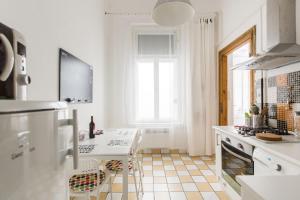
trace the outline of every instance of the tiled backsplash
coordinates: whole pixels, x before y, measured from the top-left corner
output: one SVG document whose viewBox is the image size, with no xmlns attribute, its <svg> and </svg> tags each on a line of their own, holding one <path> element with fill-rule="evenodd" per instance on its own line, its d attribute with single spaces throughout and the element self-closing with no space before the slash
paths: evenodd
<svg viewBox="0 0 300 200">
<path fill-rule="evenodd" d="M 261 99 L 264 99 L 263 103 L 268 109 L 267 121 L 268 125 L 275 128 L 286 129 L 292 131 L 294 127 L 294 112 L 295 110 L 293 105 L 300 104 L 300 71 L 283 73 L 272 73 L 267 72 L 256 72 L 256 94 L 261 94 L 261 95 L 257 95 L 256 101 L 259 106 L 261 106 Z M 263 87 L 261 87 L 261 76 L 263 79 Z M 263 90 L 265 94 L 263 96 L 262 93 Z"/>
</svg>

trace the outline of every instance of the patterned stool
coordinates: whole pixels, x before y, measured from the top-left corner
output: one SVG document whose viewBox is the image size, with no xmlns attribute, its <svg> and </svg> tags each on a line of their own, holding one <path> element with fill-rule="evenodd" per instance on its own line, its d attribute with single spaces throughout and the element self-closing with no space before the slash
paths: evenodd
<svg viewBox="0 0 300 200">
<path fill-rule="evenodd" d="M 70 190 L 71 190 L 76 193 L 91 192 L 95 190 L 97 186 L 97 174 L 95 173 L 91 173 L 89 174 L 83 174 L 73 175 L 69 180 L 69 184 Z M 103 184 L 101 183 L 105 180 L 105 176 L 106 176 L 104 171 L 100 170 L 100 175 L 99 184 Z"/>
<path fill-rule="evenodd" d="M 123 165 L 122 161 L 118 160 L 112 160 L 108 161 L 105 165 L 107 169 L 111 171 L 118 172 L 123 170 Z M 133 162 L 131 159 L 128 163 L 128 166 L 129 170 L 133 169 Z"/>
</svg>

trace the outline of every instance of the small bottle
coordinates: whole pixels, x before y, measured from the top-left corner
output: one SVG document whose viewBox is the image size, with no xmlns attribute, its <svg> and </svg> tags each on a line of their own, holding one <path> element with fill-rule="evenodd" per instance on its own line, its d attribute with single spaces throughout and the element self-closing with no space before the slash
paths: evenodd
<svg viewBox="0 0 300 200">
<path fill-rule="evenodd" d="M 95 128 L 95 124 L 93 120 L 93 116 L 91 116 L 91 120 L 89 124 L 89 137 L 90 139 L 95 138 L 94 132 Z"/>
<path fill-rule="evenodd" d="M 295 111 L 294 116 L 294 130 L 295 136 L 299 137 L 300 135 L 300 111 Z"/>
</svg>

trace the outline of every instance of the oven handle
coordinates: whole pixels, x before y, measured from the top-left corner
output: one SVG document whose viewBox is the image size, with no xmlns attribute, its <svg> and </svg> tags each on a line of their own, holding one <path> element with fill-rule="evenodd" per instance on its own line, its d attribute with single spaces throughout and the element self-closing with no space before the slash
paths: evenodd
<svg viewBox="0 0 300 200">
<path fill-rule="evenodd" d="M 225 150 L 229 153 L 242 160 L 249 163 L 253 163 L 251 162 L 253 161 L 247 158 L 245 158 L 237 154 L 230 150 L 223 144 L 222 143 L 222 148 L 224 148 L 224 150 Z"/>
</svg>

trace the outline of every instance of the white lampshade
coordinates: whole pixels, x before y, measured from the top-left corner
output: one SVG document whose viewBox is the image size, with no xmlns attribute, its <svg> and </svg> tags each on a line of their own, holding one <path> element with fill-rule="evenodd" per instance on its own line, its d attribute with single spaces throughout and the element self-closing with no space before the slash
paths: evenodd
<svg viewBox="0 0 300 200">
<path fill-rule="evenodd" d="M 152 17 L 155 22 L 160 25 L 165 26 L 177 26 L 183 24 L 189 20 L 194 16 L 195 12 L 194 8 L 193 8 L 191 3 L 190 0 L 158 0 L 158 1 L 153 11 Z"/>
</svg>

